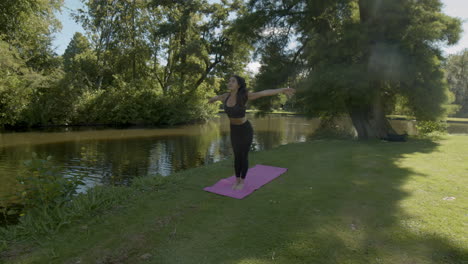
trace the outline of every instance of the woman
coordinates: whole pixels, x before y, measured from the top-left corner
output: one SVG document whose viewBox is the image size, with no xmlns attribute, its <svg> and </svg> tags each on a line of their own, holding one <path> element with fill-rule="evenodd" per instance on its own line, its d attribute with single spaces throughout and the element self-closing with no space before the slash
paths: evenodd
<svg viewBox="0 0 468 264">
<path fill-rule="evenodd" d="M 246 104 L 248 100 L 254 100 L 261 97 L 274 95 L 280 93 L 284 93 L 288 95 L 293 95 L 296 89 L 288 88 L 272 89 L 264 90 L 259 92 L 251 93 L 247 91 L 245 80 L 241 77 L 234 75 L 229 79 L 228 88 L 230 92 L 214 97 L 209 100 L 209 104 L 219 100 L 224 102 L 224 109 L 230 119 L 231 141 L 235 159 L 235 169 L 236 181 L 232 187 L 235 190 L 242 190 L 248 169 L 248 154 L 253 138 L 253 129 L 250 123 L 245 117 Z"/>
</svg>

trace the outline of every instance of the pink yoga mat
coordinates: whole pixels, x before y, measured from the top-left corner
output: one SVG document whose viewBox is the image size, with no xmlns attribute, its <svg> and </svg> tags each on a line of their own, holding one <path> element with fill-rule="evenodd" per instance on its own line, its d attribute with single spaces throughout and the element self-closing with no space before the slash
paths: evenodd
<svg viewBox="0 0 468 264">
<path fill-rule="evenodd" d="M 250 194 L 254 191 L 282 174 L 287 171 L 287 168 L 283 168 L 263 165 L 258 164 L 248 170 L 245 182 L 244 183 L 244 188 L 241 190 L 232 190 L 231 188 L 236 180 L 234 176 L 222 179 L 212 186 L 206 187 L 203 190 L 214 193 L 239 199 L 242 199 Z"/>
</svg>

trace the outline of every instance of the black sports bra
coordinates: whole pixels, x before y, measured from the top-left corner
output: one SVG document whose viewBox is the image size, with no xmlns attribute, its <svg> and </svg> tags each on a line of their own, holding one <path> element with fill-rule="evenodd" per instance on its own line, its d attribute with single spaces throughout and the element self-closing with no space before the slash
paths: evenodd
<svg viewBox="0 0 468 264">
<path fill-rule="evenodd" d="M 227 114 L 229 118 L 241 118 L 245 117 L 245 115 L 246 107 L 243 107 L 237 104 L 237 100 L 236 103 L 233 107 L 231 107 L 227 106 L 227 101 L 230 95 L 231 94 L 229 94 L 224 103 L 224 109 Z"/>
</svg>

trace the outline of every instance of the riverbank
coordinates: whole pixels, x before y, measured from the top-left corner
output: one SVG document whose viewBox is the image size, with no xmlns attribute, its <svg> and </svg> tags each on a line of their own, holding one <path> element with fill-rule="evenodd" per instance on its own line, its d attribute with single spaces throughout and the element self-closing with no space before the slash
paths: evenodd
<svg viewBox="0 0 468 264">
<path fill-rule="evenodd" d="M 200 120 L 194 120 L 196 121 L 186 122 L 182 123 L 173 125 L 158 125 L 158 126 L 141 123 L 121 124 L 100 124 L 100 123 L 64 125 L 49 125 L 29 127 L 10 127 L 9 129 L 1 128 L 0 126 L 0 133 L 22 132 L 41 131 L 48 131 L 55 132 L 59 129 L 66 131 L 70 129 L 91 128 L 105 129 L 112 128 L 118 129 L 127 128 L 170 128 L 192 124 L 196 124 L 200 122 Z M 411 116 L 399 115 L 387 115 L 387 118 L 393 120 L 406 120 L 411 121 L 416 119 Z M 280 111 L 276 110 L 271 112 L 268 112 L 268 114 L 278 114 L 296 116 L 304 116 L 304 114 L 296 112 L 284 111 Z M 468 118 L 459 118 L 449 117 L 446 121 L 450 123 L 468 123 Z M 258 110 L 252 110 L 250 109 L 245 112 L 253 114 L 261 111 Z M 217 114 L 225 114 L 224 110 L 219 110 Z"/>
<path fill-rule="evenodd" d="M 415 120 L 415 118 L 411 116 L 399 115 L 387 115 L 387 118 L 395 120 Z M 468 123 L 468 118 L 461 118 L 449 117 L 445 120 L 448 122 L 464 123 Z"/>
<path fill-rule="evenodd" d="M 179 172 L 164 178 L 142 178 L 126 191 L 128 199 L 111 210 L 79 221 L 38 245 L 17 244 L 1 254 L 6 263 L 271 263 L 387 263 L 463 263 L 468 255 L 467 231 L 464 225 L 466 209 L 468 203 L 466 169 L 468 153 L 468 135 L 446 136 L 437 142 L 412 139 L 406 143 L 369 142 L 326 140 L 284 145 L 272 150 L 250 153 L 250 167 L 260 164 L 289 168 L 288 172 L 241 201 L 205 192 L 201 189 L 233 174 L 231 158 L 207 166 Z"/>
<path fill-rule="evenodd" d="M 393 120 L 415 120 L 415 117 L 403 115 L 387 115 L 387 118 Z M 461 123 L 468 123 L 468 118 L 464 118 L 449 117 L 445 120 L 448 122 Z M 296 112 L 282 111 L 278 111 L 276 110 L 268 113 L 274 114 L 278 114 L 297 115 L 303 115 L 303 114 Z M 247 110 L 248 113 L 254 113 L 258 112 L 258 110 Z M 221 113 L 225 113 L 222 111 L 218 112 Z"/>
</svg>

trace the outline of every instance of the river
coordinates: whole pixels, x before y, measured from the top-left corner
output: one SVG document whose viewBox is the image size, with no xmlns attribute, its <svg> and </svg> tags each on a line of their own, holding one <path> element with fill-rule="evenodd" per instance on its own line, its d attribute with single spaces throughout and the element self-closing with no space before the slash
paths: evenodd
<svg viewBox="0 0 468 264">
<path fill-rule="evenodd" d="M 173 172 L 216 162 L 228 158 L 233 155 L 229 135 L 229 121 L 225 114 L 221 114 L 215 118 L 205 123 L 162 128 L 131 128 L 121 129 L 97 127 L 73 127 L 35 130 L 26 132 L 8 132 L 0 133 L 0 198 L 14 190 L 17 176 L 22 174 L 25 160 L 31 159 L 33 151 L 41 158 L 52 156 L 51 162 L 66 176 L 81 173 L 85 174 L 85 185 L 80 187 L 79 192 L 83 192 L 97 185 L 128 185 L 132 178 L 158 174 L 166 177 Z M 257 118 L 252 114 L 246 114 L 254 129 L 253 151 L 269 150 L 283 144 L 308 141 L 321 122 L 317 119 L 308 120 L 304 117 L 282 114 L 271 114 Z M 416 133 L 415 123 L 411 121 L 393 120 L 391 125 L 400 133 L 406 132 L 412 136 Z M 448 133 L 468 133 L 468 123 L 450 123 Z M 346 129 L 351 129 L 350 121 L 344 121 L 338 125 Z"/>
</svg>

